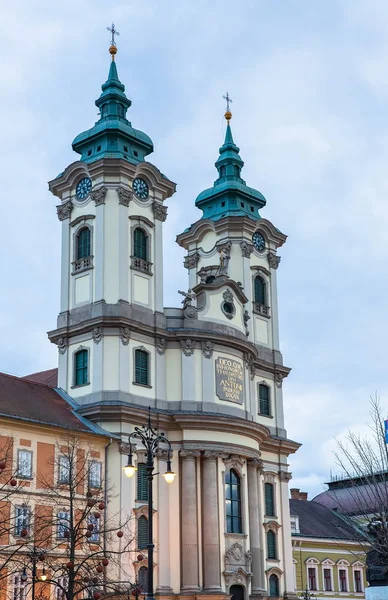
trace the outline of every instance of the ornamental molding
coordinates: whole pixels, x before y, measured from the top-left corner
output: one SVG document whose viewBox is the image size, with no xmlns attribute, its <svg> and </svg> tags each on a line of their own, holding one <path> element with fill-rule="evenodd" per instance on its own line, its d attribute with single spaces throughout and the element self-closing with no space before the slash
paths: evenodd
<svg viewBox="0 0 388 600">
<path fill-rule="evenodd" d="M 182 449 L 184 450 L 180 450 L 179 455 L 182 459 L 195 459 L 201 456 L 201 452 L 200 450 Z"/>
<path fill-rule="evenodd" d="M 159 355 L 163 355 L 165 354 L 166 346 L 166 339 L 164 338 L 156 338 L 156 348 L 157 352 Z"/>
<path fill-rule="evenodd" d="M 128 207 L 130 202 L 133 198 L 133 193 L 128 189 L 121 186 L 115 189 L 118 196 L 118 199 L 119 205 L 124 205 L 122 206 Z"/>
<path fill-rule="evenodd" d="M 142 504 L 142 505 L 132 509 L 135 515 L 135 518 L 138 519 L 142 516 L 146 517 L 148 520 L 148 507 L 147 502 L 146 504 Z M 154 508 L 152 512 L 154 513 L 158 512 Z"/>
<path fill-rule="evenodd" d="M 284 471 L 279 471 L 279 478 L 281 482 L 288 482 L 292 479 L 292 475 L 290 472 Z"/>
<path fill-rule="evenodd" d="M 156 457 L 160 460 L 167 461 L 168 459 L 172 459 L 173 453 L 173 452 L 174 451 L 165 449 L 157 448 L 155 451 L 155 457 Z"/>
<path fill-rule="evenodd" d="M 244 549 L 241 543 L 237 542 L 235 542 L 225 553 L 225 562 L 226 564 L 230 564 L 236 561 L 239 562 L 244 558 Z"/>
<path fill-rule="evenodd" d="M 208 340 L 207 341 L 201 342 L 202 352 L 204 357 L 208 359 L 210 359 L 212 357 L 214 349 L 214 343 Z"/>
<path fill-rule="evenodd" d="M 72 201 L 70 200 L 69 200 L 64 203 L 56 207 L 57 209 L 57 215 L 59 220 L 62 221 L 66 220 L 66 219 L 70 218 L 72 210 L 74 206 Z"/>
<path fill-rule="evenodd" d="M 127 443 L 122 441 L 118 443 L 119 449 L 119 453 L 122 455 L 128 455 L 132 452 L 133 453 L 135 452 L 134 447 L 134 445 L 132 445 L 132 449 L 128 442 Z"/>
<path fill-rule="evenodd" d="M 217 250 L 219 254 L 219 265 L 217 271 L 217 276 L 228 276 L 228 267 L 230 259 L 230 255 L 232 243 L 230 240 L 229 242 L 222 244 L 216 246 Z"/>
<path fill-rule="evenodd" d="M 95 202 L 95 206 L 99 206 L 105 204 L 105 198 L 108 190 L 105 186 L 101 186 L 100 188 L 91 191 L 90 194 L 91 199 Z"/>
<path fill-rule="evenodd" d="M 154 216 L 154 218 L 163 222 L 166 221 L 167 215 L 167 207 L 163 206 L 160 202 L 154 201 L 152 205 Z"/>
<path fill-rule="evenodd" d="M 130 339 L 131 330 L 127 327 L 120 327 L 120 337 L 121 341 L 124 346 L 128 346 Z"/>
<path fill-rule="evenodd" d="M 66 352 L 68 344 L 68 342 L 67 338 L 61 337 L 57 339 L 57 342 L 58 350 L 60 354 L 64 354 Z"/>
<path fill-rule="evenodd" d="M 223 459 L 227 456 L 224 452 L 212 450 L 205 450 L 202 455 L 204 459 L 209 460 L 213 460 L 217 461 L 218 457 Z"/>
<path fill-rule="evenodd" d="M 285 376 L 284 374 L 279 372 L 275 372 L 275 382 L 277 387 L 280 388 L 282 387 L 283 380 Z"/>
<path fill-rule="evenodd" d="M 240 242 L 240 246 L 242 254 L 242 257 L 246 258 L 250 258 L 251 255 L 254 249 L 254 248 L 253 244 L 250 243 L 245 241 L 241 241 L 243 242 Z"/>
<path fill-rule="evenodd" d="M 103 335 L 103 331 L 101 327 L 95 327 L 92 331 L 92 338 L 94 342 L 94 343 L 99 344 L 101 340 Z"/>
<path fill-rule="evenodd" d="M 270 576 L 273 574 L 279 576 L 277 577 L 281 577 L 283 575 L 283 571 L 278 567 L 270 567 L 272 568 L 268 569 L 265 571 L 268 576 Z"/>
<path fill-rule="evenodd" d="M 255 358 L 252 354 L 244 353 L 244 360 L 245 368 L 250 370 L 250 376 L 251 380 L 253 380 L 255 376 Z"/>
<path fill-rule="evenodd" d="M 245 329 L 246 336 L 249 337 L 249 332 L 248 323 L 251 317 L 250 316 L 248 310 L 245 309 L 243 315 L 243 321 Z"/>
<path fill-rule="evenodd" d="M 274 472 L 270 472 L 266 471 L 268 472 L 264 472 L 264 482 L 266 483 L 270 483 L 274 484 L 275 483 L 277 474 Z"/>
<path fill-rule="evenodd" d="M 278 256 L 271 252 L 268 252 L 267 258 L 268 258 L 269 267 L 275 270 L 277 269 L 281 260 L 281 257 Z"/>
<path fill-rule="evenodd" d="M 261 474 L 263 471 L 264 465 L 263 460 L 262 460 L 258 458 L 247 459 L 247 467 L 250 468 L 250 467 L 255 469 L 256 470 L 260 471 Z"/>
<path fill-rule="evenodd" d="M 189 270 L 193 268 L 197 267 L 200 257 L 199 253 L 195 251 L 195 253 L 187 255 L 184 259 L 184 267 Z"/>
<path fill-rule="evenodd" d="M 180 344 L 181 348 L 182 351 L 185 356 L 192 356 L 196 347 L 197 342 L 195 340 L 187 339 L 183 339 L 185 340 L 180 340 Z"/>
<path fill-rule="evenodd" d="M 225 582 L 228 584 L 234 584 L 232 583 L 241 584 L 248 584 L 253 574 L 250 570 L 247 570 L 242 567 L 238 567 L 237 569 L 231 570 L 226 569 L 223 573 L 225 578 Z"/>
<path fill-rule="evenodd" d="M 238 455 L 230 455 L 228 456 L 224 456 L 223 460 L 225 465 L 226 470 L 232 469 L 236 469 L 240 474 L 245 463 L 245 459 Z"/>
<path fill-rule="evenodd" d="M 268 533 L 268 531 L 272 531 L 273 533 L 277 533 L 281 526 L 277 521 L 271 520 L 272 521 L 265 522 L 263 525 L 266 533 Z"/>
<path fill-rule="evenodd" d="M 200 283 L 202 284 L 206 284 L 206 282 L 209 278 L 213 277 L 215 279 L 217 275 L 218 267 L 218 265 L 208 265 L 210 266 L 202 267 L 197 273 L 197 274 L 200 278 Z M 208 283 L 207 285 L 212 285 Z"/>
</svg>

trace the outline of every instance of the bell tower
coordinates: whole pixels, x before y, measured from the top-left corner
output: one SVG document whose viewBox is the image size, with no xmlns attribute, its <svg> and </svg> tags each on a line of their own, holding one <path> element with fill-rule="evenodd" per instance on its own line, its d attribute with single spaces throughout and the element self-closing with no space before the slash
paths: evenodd
<svg viewBox="0 0 388 600">
<path fill-rule="evenodd" d="M 174 193 L 176 185 L 145 159 L 153 150 L 153 142 L 147 134 L 133 127 L 127 116 L 131 103 L 119 78 L 116 62 L 117 48 L 114 39 L 116 32 L 113 25 L 110 51 L 111 59 L 108 76 L 95 103 L 99 111 L 99 118 L 93 127 L 79 134 L 71 145 L 80 158 L 49 183 L 49 189 L 60 200 L 57 211 L 62 227 L 61 301 L 56 330 L 49 332 L 49 339 L 59 346 L 59 385 L 79 401 L 87 403 L 101 399 L 105 392 L 129 394 L 131 387 L 130 366 L 132 349 L 130 340 L 134 322 L 154 327 L 163 324 L 163 267 L 162 226 L 168 211 L 162 202 Z"/>
</svg>

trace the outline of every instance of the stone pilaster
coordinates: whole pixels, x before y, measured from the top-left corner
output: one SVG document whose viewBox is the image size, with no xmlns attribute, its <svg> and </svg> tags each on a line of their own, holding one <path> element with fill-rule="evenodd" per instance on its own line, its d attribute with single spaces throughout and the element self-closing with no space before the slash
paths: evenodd
<svg viewBox="0 0 388 600">
<path fill-rule="evenodd" d="M 279 471 L 280 487 L 281 506 L 282 522 L 282 531 L 284 570 L 284 598 L 292 599 L 296 597 L 295 590 L 293 557 L 292 556 L 291 532 L 290 515 L 289 502 L 288 483 L 292 477 L 291 473 L 284 471 Z"/>
<path fill-rule="evenodd" d="M 203 586 L 204 592 L 221 592 L 220 567 L 220 536 L 219 525 L 218 492 L 217 465 L 219 453 L 209 451 L 205 451 L 203 455 L 202 472 L 202 504 L 203 556 Z"/>
<path fill-rule="evenodd" d="M 249 524 L 250 548 L 252 559 L 252 563 L 251 598 L 266 595 L 266 590 L 264 571 L 264 556 L 263 549 L 261 545 L 260 532 L 261 527 L 260 520 L 258 485 L 258 470 L 262 468 L 262 461 L 258 458 L 247 460 L 248 488 Z"/>
<path fill-rule="evenodd" d="M 200 451 L 184 450 L 180 451 L 181 463 L 181 483 L 182 495 L 181 501 L 182 511 L 182 522 L 181 526 L 182 544 L 182 591 L 187 593 L 199 591 L 199 563 L 198 534 L 197 493 L 196 460 L 200 455 Z"/>
</svg>

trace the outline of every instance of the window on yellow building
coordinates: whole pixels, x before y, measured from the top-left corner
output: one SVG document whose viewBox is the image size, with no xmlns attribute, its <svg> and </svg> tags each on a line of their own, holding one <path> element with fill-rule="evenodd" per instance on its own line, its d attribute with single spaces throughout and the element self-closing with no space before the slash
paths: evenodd
<svg viewBox="0 0 388 600">
<path fill-rule="evenodd" d="M 332 591 L 332 580 L 331 569 L 329 568 L 324 568 L 323 572 L 324 574 L 324 591 Z"/>
<path fill-rule="evenodd" d="M 317 582 L 316 571 L 315 567 L 309 567 L 308 570 L 308 576 L 309 590 L 317 590 Z"/>
<path fill-rule="evenodd" d="M 347 586 L 347 581 L 346 570 L 344 569 L 339 569 L 339 578 L 340 588 L 340 592 L 346 592 L 348 591 Z"/>
<path fill-rule="evenodd" d="M 356 593 L 360 593 L 363 591 L 362 580 L 362 575 L 360 570 L 355 570 L 354 573 L 354 588 Z"/>
</svg>

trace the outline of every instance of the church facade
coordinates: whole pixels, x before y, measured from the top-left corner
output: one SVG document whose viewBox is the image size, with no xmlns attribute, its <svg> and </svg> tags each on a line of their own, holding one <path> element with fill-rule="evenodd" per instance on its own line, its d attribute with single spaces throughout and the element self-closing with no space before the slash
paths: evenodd
<svg viewBox="0 0 388 600">
<path fill-rule="evenodd" d="M 134 514 L 139 550 L 144 548 L 142 540 L 146 519 L 153 518 L 156 549 L 153 566 L 157 596 L 256 598 L 270 596 L 292 597 L 295 593 L 289 511 L 287 458 L 299 445 L 288 439 L 284 425 L 282 383 L 289 370 L 283 363 L 279 346 L 277 288 L 278 251 L 287 237 L 259 213 L 267 202 L 261 193 L 247 186 L 241 175 L 243 163 L 231 132 L 231 111 L 226 110 L 226 135 L 216 163 L 217 178 L 213 186 L 199 194 L 196 203 L 203 216 L 177 236 L 177 243 L 186 250 L 184 265 L 188 272 L 188 287 L 179 308 L 163 308 L 163 270 L 173 266 L 163 264 L 163 223 L 168 215 L 164 202 L 174 194 L 176 185 L 145 159 L 154 149 L 149 136 L 133 127 L 126 115 L 131 103 L 118 76 L 115 58 L 117 47 L 112 45 L 109 75 L 96 102 L 101 116 L 93 127 L 74 138 L 73 149 L 81 156 L 48 184 L 58 203 L 57 210 L 62 229 L 61 304 L 56 329 L 49 332 L 49 339 L 58 346 L 58 385 L 78 403 L 78 413 L 123 439 L 121 444 L 113 442 L 107 449 L 107 474 L 115 489 L 108 506 L 110 513 Z M 155 477 L 154 514 L 149 516 L 142 478 L 145 453 L 137 447 L 137 478 L 129 479 L 123 474 L 129 432 L 145 422 L 150 405 L 153 425 L 165 432 L 173 447 L 173 469 L 178 476 L 169 487 L 162 478 Z M 124 573 L 151 567 L 145 560 L 136 560 L 136 551 L 133 564 L 120 565 Z"/>
</svg>

